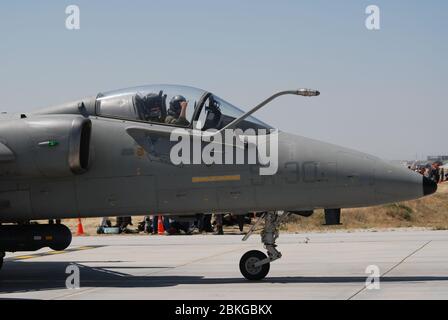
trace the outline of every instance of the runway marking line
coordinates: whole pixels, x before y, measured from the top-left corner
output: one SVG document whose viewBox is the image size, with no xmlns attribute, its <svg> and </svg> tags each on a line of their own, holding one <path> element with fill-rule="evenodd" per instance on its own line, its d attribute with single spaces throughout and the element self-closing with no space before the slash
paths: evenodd
<svg viewBox="0 0 448 320">
<path fill-rule="evenodd" d="M 48 256 L 56 255 L 74 252 L 82 251 L 100 248 L 105 246 L 81 246 L 83 247 L 72 248 L 61 251 L 51 251 L 40 253 L 33 254 L 29 255 L 25 255 L 8 258 L 4 260 L 9 262 L 14 261 L 21 261 L 36 258 Z"/>
<path fill-rule="evenodd" d="M 427 246 L 432 242 L 434 241 L 430 240 L 426 242 L 421 246 L 409 254 L 400 261 L 394 265 L 381 275 L 380 274 L 380 279 L 384 277 L 389 273 L 402 264 L 408 259 L 420 251 Z M 348 300 L 352 300 L 354 298 L 359 294 L 365 290 L 367 289 L 367 285 L 366 285 L 349 297 Z"/>
<path fill-rule="evenodd" d="M 26 255 L 28 256 L 24 255 L 26 256 L 18 256 L 13 259 L 16 260 L 22 260 L 34 258 L 34 256 L 32 255 Z M 10 259 L 9 261 L 11 261 Z"/>
</svg>

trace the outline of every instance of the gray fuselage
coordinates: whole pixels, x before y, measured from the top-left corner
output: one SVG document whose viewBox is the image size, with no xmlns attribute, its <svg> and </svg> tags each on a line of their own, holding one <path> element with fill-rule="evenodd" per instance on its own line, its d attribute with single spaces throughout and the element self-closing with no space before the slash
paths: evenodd
<svg viewBox="0 0 448 320">
<path fill-rule="evenodd" d="M 22 116 L 10 117 L 0 121 L 0 222 L 16 222 L 41 219 L 159 214 L 188 215 L 199 213 L 227 212 L 242 213 L 257 211 L 284 210 L 299 211 L 320 208 L 344 208 L 376 205 L 418 198 L 435 191 L 434 187 L 420 175 L 400 166 L 396 166 L 370 155 L 334 145 L 298 136 L 280 132 L 278 150 L 278 172 L 273 176 L 260 176 L 259 165 L 173 165 L 169 160 L 169 137 L 156 131 L 167 132 L 175 128 L 166 125 L 98 116 L 95 107 L 95 97 Z M 90 138 L 86 147 L 74 142 L 73 131 L 82 138 L 84 128 L 88 123 Z M 76 158 L 75 151 L 83 147 L 88 149 L 88 167 Z M 140 137 L 138 132 L 149 132 Z"/>
</svg>

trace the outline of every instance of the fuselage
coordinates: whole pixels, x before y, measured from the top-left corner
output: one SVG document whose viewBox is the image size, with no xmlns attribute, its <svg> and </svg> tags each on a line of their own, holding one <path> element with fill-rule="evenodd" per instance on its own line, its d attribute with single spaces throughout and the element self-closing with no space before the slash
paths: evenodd
<svg viewBox="0 0 448 320">
<path fill-rule="evenodd" d="M 88 99 L 0 121 L 0 139 L 3 148 L 0 153 L 0 222 L 16 222 L 41 219 L 160 214 L 187 215 L 198 213 L 225 212 L 244 213 L 256 211 L 286 210 L 297 211 L 312 210 L 318 208 L 342 208 L 370 206 L 413 199 L 435 192 L 435 185 L 420 175 L 405 168 L 393 165 L 376 157 L 350 149 L 282 132 L 278 136 L 278 169 L 276 174 L 263 176 L 259 174 L 260 164 L 227 165 L 219 164 L 206 165 L 202 164 L 174 165 L 169 158 L 170 141 L 168 136 L 148 133 L 141 137 L 130 133 L 130 128 L 162 132 L 175 129 L 164 124 L 150 123 L 97 115 L 96 98 Z M 73 131 L 82 140 L 89 134 L 88 141 L 74 143 Z"/>
</svg>

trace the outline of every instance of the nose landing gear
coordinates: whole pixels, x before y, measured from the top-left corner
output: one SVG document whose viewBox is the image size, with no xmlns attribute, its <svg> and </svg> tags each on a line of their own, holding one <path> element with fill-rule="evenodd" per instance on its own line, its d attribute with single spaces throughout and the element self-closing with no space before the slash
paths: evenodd
<svg viewBox="0 0 448 320">
<path fill-rule="evenodd" d="M 243 239 L 244 242 L 249 238 L 258 226 L 262 220 L 265 222 L 261 235 L 261 239 L 264 246 L 267 251 L 267 255 L 262 252 L 255 250 L 249 251 L 242 256 L 239 266 L 242 274 L 247 280 L 261 280 L 265 278 L 269 272 L 270 268 L 270 263 L 281 258 L 282 254 L 276 249 L 277 245 L 275 244 L 276 240 L 279 236 L 279 228 L 281 224 L 290 213 L 278 212 L 268 212 L 263 214 L 261 218 L 251 228 L 247 234 Z"/>
</svg>

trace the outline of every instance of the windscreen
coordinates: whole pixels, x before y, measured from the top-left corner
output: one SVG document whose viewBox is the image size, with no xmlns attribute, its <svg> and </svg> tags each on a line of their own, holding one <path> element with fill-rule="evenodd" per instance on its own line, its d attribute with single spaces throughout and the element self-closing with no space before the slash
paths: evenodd
<svg viewBox="0 0 448 320">
<path fill-rule="evenodd" d="M 198 129 L 206 130 L 211 129 L 221 129 L 234 120 L 242 116 L 245 112 L 226 101 L 212 94 L 205 103 L 203 108 L 199 117 L 199 125 Z M 259 129 L 272 129 L 272 127 L 252 116 L 249 116 L 235 127 L 243 130 L 252 129 L 258 130 Z"/>
</svg>

